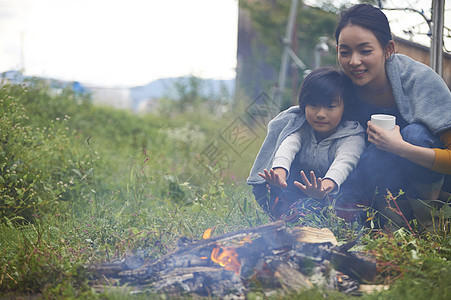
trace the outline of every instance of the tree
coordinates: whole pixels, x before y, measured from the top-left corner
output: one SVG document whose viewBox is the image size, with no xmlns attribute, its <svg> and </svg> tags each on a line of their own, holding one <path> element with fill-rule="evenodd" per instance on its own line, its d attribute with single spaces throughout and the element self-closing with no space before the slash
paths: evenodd
<svg viewBox="0 0 451 300">
<path fill-rule="evenodd" d="M 291 5 L 291 1 L 262 0 L 241 0 L 239 4 L 240 14 L 239 20 L 237 84 L 236 83 L 237 94 L 245 94 L 248 98 L 253 99 L 263 91 L 272 94 L 271 89 L 277 84 L 283 50 L 282 38 L 284 38 Z M 336 55 L 334 34 L 339 12 L 353 3 L 341 3 L 338 7 L 335 0 L 318 0 L 315 7 L 304 5 L 300 0 L 292 40 L 292 50 L 310 70 L 314 67 L 314 47 L 322 36 L 329 38 L 329 52 L 321 56 L 321 65 L 336 65 Z M 297 92 L 305 74 L 305 70 L 301 70 L 292 65 L 288 70 L 282 109 L 296 103 Z M 367 0 L 358 2 L 365 2 L 377 6 L 383 5 L 387 1 L 377 0 Z"/>
<path fill-rule="evenodd" d="M 237 77 L 237 89 L 244 89 L 250 98 L 255 98 L 263 89 L 268 91 L 276 84 L 280 67 L 283 48 L 282 38 L 284 37 L 290 8 L 290 1 L 260 0 L 262 1 L 241 0 L 239 10 L 247 12 L 253 32 L 245 42 L 249 44 L 247 49 L 248 53 L 240 52 L 240 31 L 238 49 L 239 65 Z M 300 4 L 298 10 L 292 39 L 293 43 L 292 49 L 308 68 L 313 68 L 313 50 L 320 36 L 326 36 L 332 39 L 337 20 L 336 13 L 316 7 L 312 7 Z M 294 104 L 295 96 L 303 78 L 304 70 L 291 67 L 288 72 L 289 80 L 291 77 L 291 86 L 287 86 L 283 106 Z M 323 57 L 323 65 L 335 65 L 335 43 L 331 42 L 330 53 Z"/>
</svg>

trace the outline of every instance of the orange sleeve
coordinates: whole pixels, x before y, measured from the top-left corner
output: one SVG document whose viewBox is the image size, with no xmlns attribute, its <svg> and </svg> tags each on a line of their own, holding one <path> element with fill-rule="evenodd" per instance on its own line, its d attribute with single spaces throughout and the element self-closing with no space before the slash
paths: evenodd
<svg viewBox="0 0 451 300">
<path fill-rule="evenodd" d="M 446 174 L 451 174 L 451 130 L 448 130 L 440 134 L 440 139 L 443 143 L 444 145 L 444 149 L 434 148 L 435 154 L 435 158 L 434 163 L 431 169 L 431 170 Z"/>
</svg>

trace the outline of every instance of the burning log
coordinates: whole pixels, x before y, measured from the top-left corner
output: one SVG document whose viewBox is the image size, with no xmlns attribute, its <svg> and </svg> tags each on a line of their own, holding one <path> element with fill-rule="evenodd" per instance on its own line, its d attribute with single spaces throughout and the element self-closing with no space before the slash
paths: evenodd
<svg viewBox="0 0 451 300">
<path fill-rule="evenodd" d="M 211 231 L 204 234 L 206 239 L 189 243 L 184 242 L 179 248 L 157 260 L 145 262 L 139 267 L 131 268 L 124 264 L 105 264 L 91 268 L 106 277 L 118 279 L 122 283 L 137 285 L 151 292 L 179 293 L 194 293 L 203 296 L 245 295 L 252 285 L 259 285 L 272 290 L 277 289 L 288 291 L 297 291 L 317 285 L 349 293 L 356 292 L 361 282 L 373 282 L 375 275 L 376 267 L 375 263 L 347 251 L 346 247 L 338 247 L 336 239 L 330 230 L 301 227 L 289 228 L 281 221 L 246 229 L 211 238 Z"/>
</svg>

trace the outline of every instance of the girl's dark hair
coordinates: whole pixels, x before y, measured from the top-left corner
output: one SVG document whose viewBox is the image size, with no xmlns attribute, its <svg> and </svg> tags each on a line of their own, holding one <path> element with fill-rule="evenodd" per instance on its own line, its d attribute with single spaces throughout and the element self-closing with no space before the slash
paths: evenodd
<svg viewBox="0 0 451 300">
<path fill-rule="evenodd" d="M 332 67 L 322 67 L 313 71 L 305 77 L 301 85 L 299 95 L 299 105 L 302 111 L 305 112 L 305 105 L 312 105 L 329 106 L 336 100 L 343 101 L 344 105 L 344 114 L 342 118 L 344 120 L 348 118 L 354 105 L 355 97 L 353 84 L 351 80 L 342 70 Z"/>
<path fill-rule="evenodd" d="M 357 25 L 367 29 L 371 31 L 375 35 L 382 47 L 385 47 L 392 38 L 390 27 L 388 20 L 385 14 L 378 8 L 368 4 L 358 4 L 353 6 L 348 9 L 341 12 L 339 21 L 335 31 L 335 35 L 337 46 L 339 36 L 342 29 L 349 24 Z"/>
</svg>

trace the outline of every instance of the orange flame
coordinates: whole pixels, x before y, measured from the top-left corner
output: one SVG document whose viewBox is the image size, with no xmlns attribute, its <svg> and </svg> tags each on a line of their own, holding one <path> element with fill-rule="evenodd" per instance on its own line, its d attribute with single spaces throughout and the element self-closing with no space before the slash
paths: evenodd
<svg viewBox="0 0 451 300">
<path fill-rule="evenodd" d="M 208 228 L 203 234 L 202 238 L 205 239 L 209 239 L 211 236 L 213 229 L 214 228 Z"/>
<path fill-rule="evenodd" d="M 239 261 L 238 260 L 238 255 L 234 247 L 224 247 L 218 246 L 220 247 L 215 247 L 212 251 L 211 256 L 211 260 L 216 263 L 223 267 L 227 270 L 235 271 L 236 274 L 239 274 L 240 266 L 241 266 Z"/>
<path fill-rule="evenodd" d="M 250 235 L 245 236 L 241 241 L 239 241 L 240 246 L 241 245 L 244 245 L 246 243 L 252 243 L 252 241 Z"/>
</svg>

